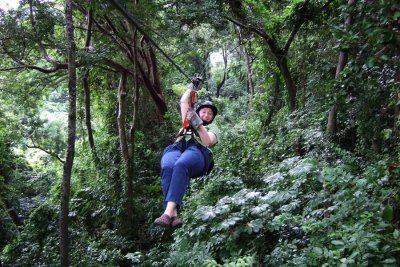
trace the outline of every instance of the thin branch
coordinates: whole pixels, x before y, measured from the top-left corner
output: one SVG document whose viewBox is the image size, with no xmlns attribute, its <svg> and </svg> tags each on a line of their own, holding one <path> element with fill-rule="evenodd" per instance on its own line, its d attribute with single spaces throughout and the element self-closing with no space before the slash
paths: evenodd
<svg viewBox="0 0 400 267">
<path fill-rule="evenodd" d="M 90 90 L 89 73 L 89 69 L 85 69 L 82 80 L 83 84 L 84 94 L 85 119 L 86 129 L 87 127 L 88 138 L 89 144 L 96 163 L 98 162 L 97 156 L 95 152 L 95 147 L 92 127 L 91 122 L 91 99 L 90 101 L 91 95 Z M 93 22 L 93 10 L 92 6 L 90 6 L 89 11 L 87 17 L 87 25 L 85 45 L 85 50 L 88 51 L 90 50 L 91 38 L 92 34 L 91 34 Z M 89 5 L 92 5 L 92 1 L 91 0 Z"/>
<path fill-rule="evenodd" d="M 276 44 L 274 39 L 265 32 L 262 30 L 258 28 L 246 25 L 232 18 L 225 16 L 224 15 L 225 18 L 233 23 L 238 26 L 245 29 L 257 34 L 259 36 L 263 38 L 266 42 L 271 52 L 277 59 L 277 60 L 281 60 L 279 59 L 285 56 L 285 55 L 284 51 L 278 48 Z"/>
<path fill-rule="evenodd" d="M 86 33 L 85 48 L 88 49 L 89 49 L 91 42 L 92 33 L 93 19 L 93 8 L 91 7 L 90 6 L 89 11 L 87 17 L 87 26 Z M 92 5 L 92 1 L 90 1 L 90 5 Z"/>
<path fill-rule="evenodd" d="M 99 31 L 107 36 L 109 36 L 116 46 L 124 52 L 129 58 L 130 52 L 130 51 L 125 45 L 129 46 L 128 45 L 126 41 L 122 39 L 123 44 L 116 38 L 120 36 L 114 34 L 108 30 L 103 26 L 92 16 L 91 19 Z M 119 63 L 110 59 L 104 58 L 102 62 L 113 69 L 111 70 L 100 66 L 100 69 L 101 68 L 107 71 L 115 72 L 127 72 L 128 74 L 133 76 L 133 74 L 130 70 Z M 76 4 L 78 8 L 82 13 L 82 14 L 87 15 L 89 11 L 88 11 L 82 6 L 78 3 L 76 3 Z M 109 24 L 110 23 L 112 24 L 111 20 L 105 18 L 108 24 L 113 30 L 114 26 Z"/>
<path fill-rule="evenodd" d="M 117 0 L 109 0 L 122 14 L 128 21 L 134 25 L 141 34 L 161 53 L 178 71 L 188 79 L 190 80 L 191 78 L 167 55 L 157 44 L 143 29 L 132 15 L 127 12 L 120 4 Z"/>
<path fill-rule="evenodd" d="M 100 31 L 101 32 L 106 35 L 110 37 L 113 42 L 126 54 L 129 55 L 129 50 L 117 40 L 116 36 L 103 27 L 98 21 L 94 19 L 95 20 L 93 20 L 96 26 Z"/>
<path fill-rule="evenodd" d="M 26 68 L 21 66 L 20 66 L 18 67 L 12 67 L 8 68 L 0 69 L 0 72 L 4 71 L 8 72 L 6 71 L 19 70 Z"/>
<path fill-rule="evenodd" d="M 103 62 L 107 65 L 113 68 L 119 72 L 125 72 L 132 76 L 134 76 L 134 74 L 127 68 L 117 62 L 114 61 L 109 59 L 104 59 Z"/>
<path fill-rule="evenodd" d="M 39 146 L 35 145 L 31 146 L 26 144 L 24 145 L 28 148 L 31 148 L 38 149 L 55 158 L 63 164 L 64 164 L 64 160 L 62 160 L 59 156 L 54 153 L 43 148 Z"/>
<path fill-rule="evenodd" d="M 103 16 L 107 23 L 110 27 L 113 32 L 114 32 L 115 36 L 117 36 L 122 42 L 125 46 L 125 54 L 126 52 L 128 56 L 130 59 L 133 55 L 133 51 L 131 46 L 126 39 L 123 38 L 116 27 L 115 27 L 114 23 L 110 20 L 108 16 Z"/>
<path fill-rule="evenodd" d="M 251 26 L 246 25 L 234 19 L 227 16 L 224 16 L 224 18 L 236 25 L 240 27 L 248 30 L 255 33 L 261 37 L 268 41 L 272 41 L 273 39 L 265 32 L 261 30 Z"/>
<path fill-rule="evenodd" d="M 50 63 L 56 65 L 60 64 L 60 62 L 51 58 L 48 54 L 46 49 L 43 43 L 42 44 L 41 36 L 37 36 L 39 37 L 38 41 L 38 45 L 42 53 L 44 59 Z M 31 25 L 33 30 L 36 31 L 36 23 L 33 12 L 33 1 L 31 0 L 29 0 L 29 6 Z"/>
<path fill-rule="evenodd" d="M 110 67 L 110 66 L 99 65 L 98 67 L 99 69 L 114 73 L 118 73 L 119 71 L 115 69 L 111 68 L 107 68 Z"/>
<path fill-rule="evenodd" d="M 287 53 L 290 47 L 290 46 L 293 41 L 295 36 L 301 27 L 306 21 L 303 17 L 298 20 L 293 29 L 287 40 L 283 49 L 284 53 Z"/>
<path fill-rule="evenodd" d="M 287 53 L 289 49 L 291 44 L 293 41 L 295 36 L 301 27 L 304 23 L 311 20 L 319 14 L 323 12 L 334 0 L 329 0 L 328 2 L 323 5 L 320 9 L 313 14 L 307 16 L 304 14 L 302 14 L 296 23 L 294 27 L 287 40 L 283 49 L 284 52 Z M 304 2 L 304 5 L 306 5 L 310 2 L 308 0 Z"/>
<path fill-rule="evenodd" d="M 103 26 L 92 16 L 92 23 L 94 23 L 99 31 L 107 36 L 109 36 L 114 43 L 123 51 L 128 54 L 127 49 L 127 48 L 123 46 L 119 40 L 117 38 L 118 36 L 113 34 L 113 33 L 108 30 Z M 87 11 L 84 7 L 80 5 L 81 4 L 77 2 L 75 3 L 78 8 L 78 9 L 83 15 L 87 16 L 88 12 L 90 12 L 91 11 Z M 112 28 L 111 25 L 110 27 Z"/>
<path fill-rule="evenodd" d="M 15 62 L 19 65 L 20 65 L 19 68 L 23 68 L 34 69 L 44 73 L 52 73 L 57 71 L 61 69 L 67 69 L 68 65 L 69 64 L 63 63 L 53 64 L 55 65 L 54 67 L 50 69 L 46 69 L 41 67 L 26 64 L 16 57 L 12 55 L 12 52 L 11 52 L 7 49 L 2 41 L 0 41 L 0 44 L 2 48 L 4 53 L 7 55 Z"/>
<path fill-rule="evenodd" d="M 389 50 L 389 46 L 384 46 L 384 47 L 374 54 L 374 58 L 375 57 L 379 58 L 381 56 Z"/>
</svg>

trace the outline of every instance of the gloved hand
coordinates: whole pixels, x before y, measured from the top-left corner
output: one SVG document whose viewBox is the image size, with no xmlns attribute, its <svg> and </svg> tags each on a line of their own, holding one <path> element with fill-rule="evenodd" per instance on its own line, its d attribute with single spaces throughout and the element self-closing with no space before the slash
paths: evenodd
<svg viewBox="0 0 400 267">
<path fill-rule="evenodd" d="M 203 124 L 203 122 L 202 120 L 192 108 L 189 108 L 187 114 L 187 120 L 189 121 L 191 126 L 196 130 Z"/>
<path fill-rule="evenodd" d="M 199 89 L 200 91 L 202 81 L 202 77 L 199 76 L 193 77 L 190 84 L 188 85 L 188 89 L 193 90 L 191 91 L 196 91 L 196 93 Z"/>
</svg>

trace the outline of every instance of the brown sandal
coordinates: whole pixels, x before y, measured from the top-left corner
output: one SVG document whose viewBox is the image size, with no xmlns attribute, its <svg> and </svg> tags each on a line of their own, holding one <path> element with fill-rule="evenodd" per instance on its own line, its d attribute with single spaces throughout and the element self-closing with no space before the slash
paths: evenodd
<svg viewBox="0 0 400 267">
<path fill-rule="evenodd" d="M 181 226 L 182 226 L 182 221 L 179 217 L 175 216 L 171 218 L 171 227 L 173 228 L 177 228 Z"/>
<path fill-rule="evenodd" d="M 163 227 L 167 228 L 171 227 L 171 221 L 172 221 L 171 217 L 166 214 L 162 214 L 161 216 L 154 221 L 155 224 L 160 226 Z"/>
</svg>

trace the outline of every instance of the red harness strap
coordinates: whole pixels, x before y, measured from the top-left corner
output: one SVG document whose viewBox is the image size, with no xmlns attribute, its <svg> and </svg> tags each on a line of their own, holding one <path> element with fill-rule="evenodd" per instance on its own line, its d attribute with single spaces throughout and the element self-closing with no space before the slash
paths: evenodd
<svg viewBox="0 0 400 267">
<path fill-rule="evenodd" d="M 183 135 L 189 127 L 189 123 L 187 117 L 187 111 L 186 113 L 182 123 L 182 127 L 180 131 L 177 136 Z M 193 108 L 194 106 L 196 95 L 196 91 L 191 91 L 191 101 L 189 105 L 190 108 Z"/>
</svg>

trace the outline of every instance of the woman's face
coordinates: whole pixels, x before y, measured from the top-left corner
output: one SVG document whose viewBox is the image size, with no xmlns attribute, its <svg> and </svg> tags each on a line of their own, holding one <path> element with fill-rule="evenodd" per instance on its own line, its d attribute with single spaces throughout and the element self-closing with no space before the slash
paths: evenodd
<svg viewBox="0 0 400 267">
<path fill-rule="evenodd" d="M 199 110 L 199 116 L 203 121 L 210 122 L 212 121 L 214 114 L 212 109 L 207 107 L 205 107 Z"/>
</svg>

